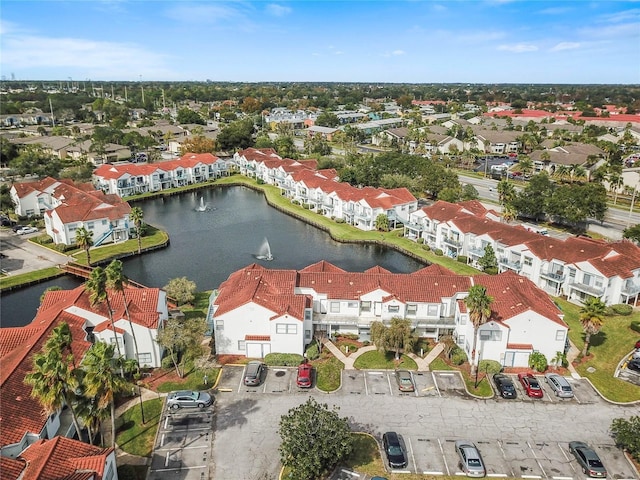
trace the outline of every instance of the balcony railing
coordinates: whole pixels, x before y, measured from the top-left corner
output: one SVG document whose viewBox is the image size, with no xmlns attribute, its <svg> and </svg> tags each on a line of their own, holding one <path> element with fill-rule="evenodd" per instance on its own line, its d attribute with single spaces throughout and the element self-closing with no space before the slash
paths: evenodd
<svg viewBox="0 0 640 480">
<path fill-rule="evenodd" d="M 627 281 L 624 285 L 621 290 L 623 294 L 630 295 L 634 295 L 638 293 L 640 293 L 640 283 L 636 283 Z"/>
<path fill-rule="evenodd" d="M 560 283 L 564 281 L 565 277 L 565 276 L 562 272 L 558 273 L 544 272 L 544 271 L 540 274 L 542 278 L 545 278 Z"/>
<path fill-rule="evenodd" d="M 452 245 L 458 247 L 462 246 L 462 242 L 453 238 L 450 238 L 446 237 L 448 238 L 443 238 L 443 242 L 446 244 Z"/>
<path fill-rule="evenodd" d="M 521 263 L 522 262 L 518 261 L 511 260 L 505 257 L 499 259 L 499 264 L 513 270 L 518 271 L 521 269 Z"/>
<path fill-rule="evenodd" d="M 604 288 L 585 284 L 577 282 L 571 284 L 572 288 L 588 294 L 594 296 L 599 297 L 604 294 Z"/>
</svg>

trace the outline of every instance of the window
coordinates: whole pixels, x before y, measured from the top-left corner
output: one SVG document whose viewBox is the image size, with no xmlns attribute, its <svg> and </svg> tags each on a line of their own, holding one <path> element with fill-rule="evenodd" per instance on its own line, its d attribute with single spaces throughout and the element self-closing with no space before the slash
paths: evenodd
<svg viewBox="0 0 640 480">
<path fill-rule="evenodd" d="M 565 331 L 563 330 L 557 330 L 556 335 L 556 341 L 563 341 L 565 338 Z"/>
<path fill-rule="evenodd" d="M 238 343 L 238 350 L 241 351 L 245 351 L 246 349 L 246 344 L 244 340 L 239 340 Z"/>
<path fill-rule="evenodd" d="M 480 339 L 486 341 L 500 341 L 502 336 L 502 332 L 499 330 L 481 330 L 480 333 Z"/>
<path fill-rule="evenodd" d="M 103 219 L 101 223 L 104 227 L 105 224 L 106 226 L 108 221 L 105 219 Z"/>
<path fill-rule="evenodd" d="M 151 365 L 152 360 L 152 356 L 151 353 L 139 353 L 138 356 L 138 361 L 141 366 L 147 365 Z"/>
<path fill-rule="evenodd" d="M 333 313 L 339 313 L 340 311 L 340 302 L 330 302 L 330 312 Z"/>
<path fill-rule="evenodd" d="M 438 315 L 438 305 L 428 305 L 427 310 L 427 315 L 430 317 L 434 317 Z"/>
<path fill-rule="evenodd" d="M 388 308 L 388 312 L 391 313 L 398 313 L 399 311 L 399 306 L 397 305 L 389 305 Z"/>
<path fill-rule="evenodd" d="M 530 257 L 526 257 L 525 255 L 524 260 L 524 265 L 527 266 L 532 266 L 532 258 Z"/>
<path fill-rule="evenodd" d="M 311 337 L 311 330 L 307 329 L 306 331 L 305 329 L 305 339 L 310 339 Z"/>
<path fill-rule="evenodd" d="M 276 325 L 276 333 L 279 334 L 297 334 L 297 325 L 295 324 L 282 324 L 280 323 Z"/>
<path fill-rule="evenodd" d="M 365 301 L 361 302 L 361 311 L 364 312 L 370 312 L 371 310 L 371 302 L 369 301 Z"/>
<path fill-rule="evenodd" d="M 94 222 L 88 222 L 87 224 L 87 228 L 88 230 L 92 230 L 96 227 L 95 226 Z"/>
<path fill-rule="evenodd" d="M 353 309 L 358 308 L 358 302 L 348 302 L 348 307 L 349 309 Z"/>
<path fill-rule="evenodd" d="M 407 307 L 407 315 L 415 316 L 417 313 L 417 305 L 415 304 L 408 304 Z"/>
<path fill-rule="evenodd" d="M 113 480 L 114 476 L 114 468 L 112 463 L 110 463 L 107 471 L 103 478 L 105 480 Z"/>
<path fill-rule="evenodd" d="M 312 309 L 305 309 L 305 320 L 311 320 L 312 318 Z"/>
<path fill-rule="evenodd" d="M 224 330 L 224 320 L 216 320 L 216 330 L 220 331 Z"/>
</svg>

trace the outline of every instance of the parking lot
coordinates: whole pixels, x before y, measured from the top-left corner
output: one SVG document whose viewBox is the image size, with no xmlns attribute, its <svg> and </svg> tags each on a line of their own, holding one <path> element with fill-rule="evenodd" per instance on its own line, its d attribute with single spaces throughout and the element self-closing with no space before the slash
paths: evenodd
<svg viewBox="0 0 640 480">
<path fill-rule="evenodd" d="M 478 439 L 472 440 L 480 451 L 484 461 L 488 477 L 565 480 L 585 477 L 568 447 L 568 443 L 546 441 L 487 439 Z M 409 462 L 407 470 L 415 474 L 434 475 L 463 476 L 453 444 L 461 438 L 414 436 L 403 435 L 403 439 L 408 452 Z M 635 475 L 628 462 L 614 444 L 590 444 L 605 462 L 609 478 L 622 479 L 635 479 Z"/>
<path fill-rule="evenodd" d="M 179 478 L 185 480 L 200 480 L 204 478 L 211 478 L 210 473 L 213 467 L 211 463 L 214 430 L 213 426 L 214 406 L 203 409 L 194 408 L 175 410 L 164 410 L 160 423 L 154 451 L 149 471 L 148 480 L 163 480 L 167 478 Z"/>
<path fill-rule="evenodd" d="M 397 385 L 394 372 L 387 370 L 343 370 L 342 375 L 342 386 L 333 394 L 346 395 L 379 396 L 383 395 L 405 397 L 464 397 L 471 398 L 466 391 L 463 379 L 458 371 L 411 372 L 415 389 L 415 392 L 401 392 Z M 296 384 L 296 369 L 292 367 L 272 367 L 267 369 L 260 385 L 256 387 L 248 387 L 243 384 L 244 366 L 224 366 L 218 386 L 219 391 L 240 393 L 303 394 L 308 393 L 309 389 L 298 388 Z M 537 377 L 544 391 L 544 397 L 540 399 L 528 398 L 516 375 L 510 375 L 518 393 L 518 401 L 532 402 L 589 404 L 604 401 L 585 379 L 567 378 L 574 391 L 574 397 L 570 399 L 558 398 L 545 382 L 543 376 Z M 515 400 L 505 400 L 496 395 L 495 401 L 512 402 Z"/>
</svg>

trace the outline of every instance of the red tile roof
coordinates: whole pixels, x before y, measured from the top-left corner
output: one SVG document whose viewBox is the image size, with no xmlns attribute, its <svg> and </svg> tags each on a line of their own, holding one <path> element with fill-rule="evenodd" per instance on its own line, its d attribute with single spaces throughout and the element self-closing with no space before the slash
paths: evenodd
<svg viewBox="0 0 640 480">
<path fill-rule="evenodd" d="M 21 459 L 12 459 L 8 457 L 0 456 L 0 471 L 2 480 L 18 480 L 23 471 L 26 466 L 26 462 Z"/>
<path fill-rule="evenodd" d="M 533 350 L 533 346 L 534 345 L 530 344 L 507 343 L 507 349 L 514 350 Z"/>
<path fill-rule="evenodd" d="M 19 458 L 27 462 L 21 480 L 58 480 L 65 479 L 94 478 L 98 480 L 103 478 L 105 466 L 108 456 L 113 453 L 113 448 L 103 448 L 90 445 L 86 443 L 64 437 L 59 436 L 49 440 L 40 439 L 25 449 L 21 454 Z"/>
<path fill-rule="evenodd" d="M 166 172 L 173 171 L 180 168 L 192 168 L 200 164 L 205 165 L 212 165 L 220 159 L 210 153 L 203 153 L 199 154 L 193 153 L 186 153 L 180 159 L 171 160 L 149 164 L 126 164 L 118 165 L 104 164 L 99 166 L 94 172 L 95 176 L 107 179 L 118 179 L 124 176 L 129 176 L 150 175 L 157 171 Z"/>
<path fill-rule="evenodd" d="M 270 341 L 270 335 L 245 335 L 245 340 L 248 341 Z"/>
<path fill-rule="evenodd" d="M 75 360 L 79 362 L 91 344 L 86 340 L 85 319 L 68 311 L 73 306 L 107 317 L 106 305 L 92 307 L 84 285 L 71 290 L 50 291 L 46 293 L 34 320 L 26 327 L 0 329 L 0 392 L 0 439 L 1 445 L 11 444 L 19 441 L 27 431 L 39 434 L 47 420 L 39 402 L 30 396 L 31 388 L 24 383 L 25 375 L 32 370 L 33 356 L 40 351 L 52 329 L 63 322 L 69 324 L 73 338 L 72 351 Z M 150 328 L 157 328 L 159 289 L 141 289 L 127 288 L 125 292 L 132 321 Z M 124 305 L 121 294 L 109 291 L 109 296 L 116 320 L 125 318 Z"/>
</svg>

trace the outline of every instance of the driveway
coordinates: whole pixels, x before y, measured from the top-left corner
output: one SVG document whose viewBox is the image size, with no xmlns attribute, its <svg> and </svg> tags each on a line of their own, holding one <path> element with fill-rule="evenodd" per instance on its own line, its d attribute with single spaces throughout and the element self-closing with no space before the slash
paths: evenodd
<svg viewBox="0 0 640 480">
<path fill-rule="evenodd" d="M 28 239 L 42 234 L 42 232 L 22 236 L 15 234 L 10 228 L 2 228 L 0 231 L 0 251 L 7 256 L 2 258 L 2 270 L 9 275 L 13 275 L 30 272 L 56 266 L 60 264 L 65 264 L 69 261 L 69 257 L 28 241 Z"/>
</svg>

